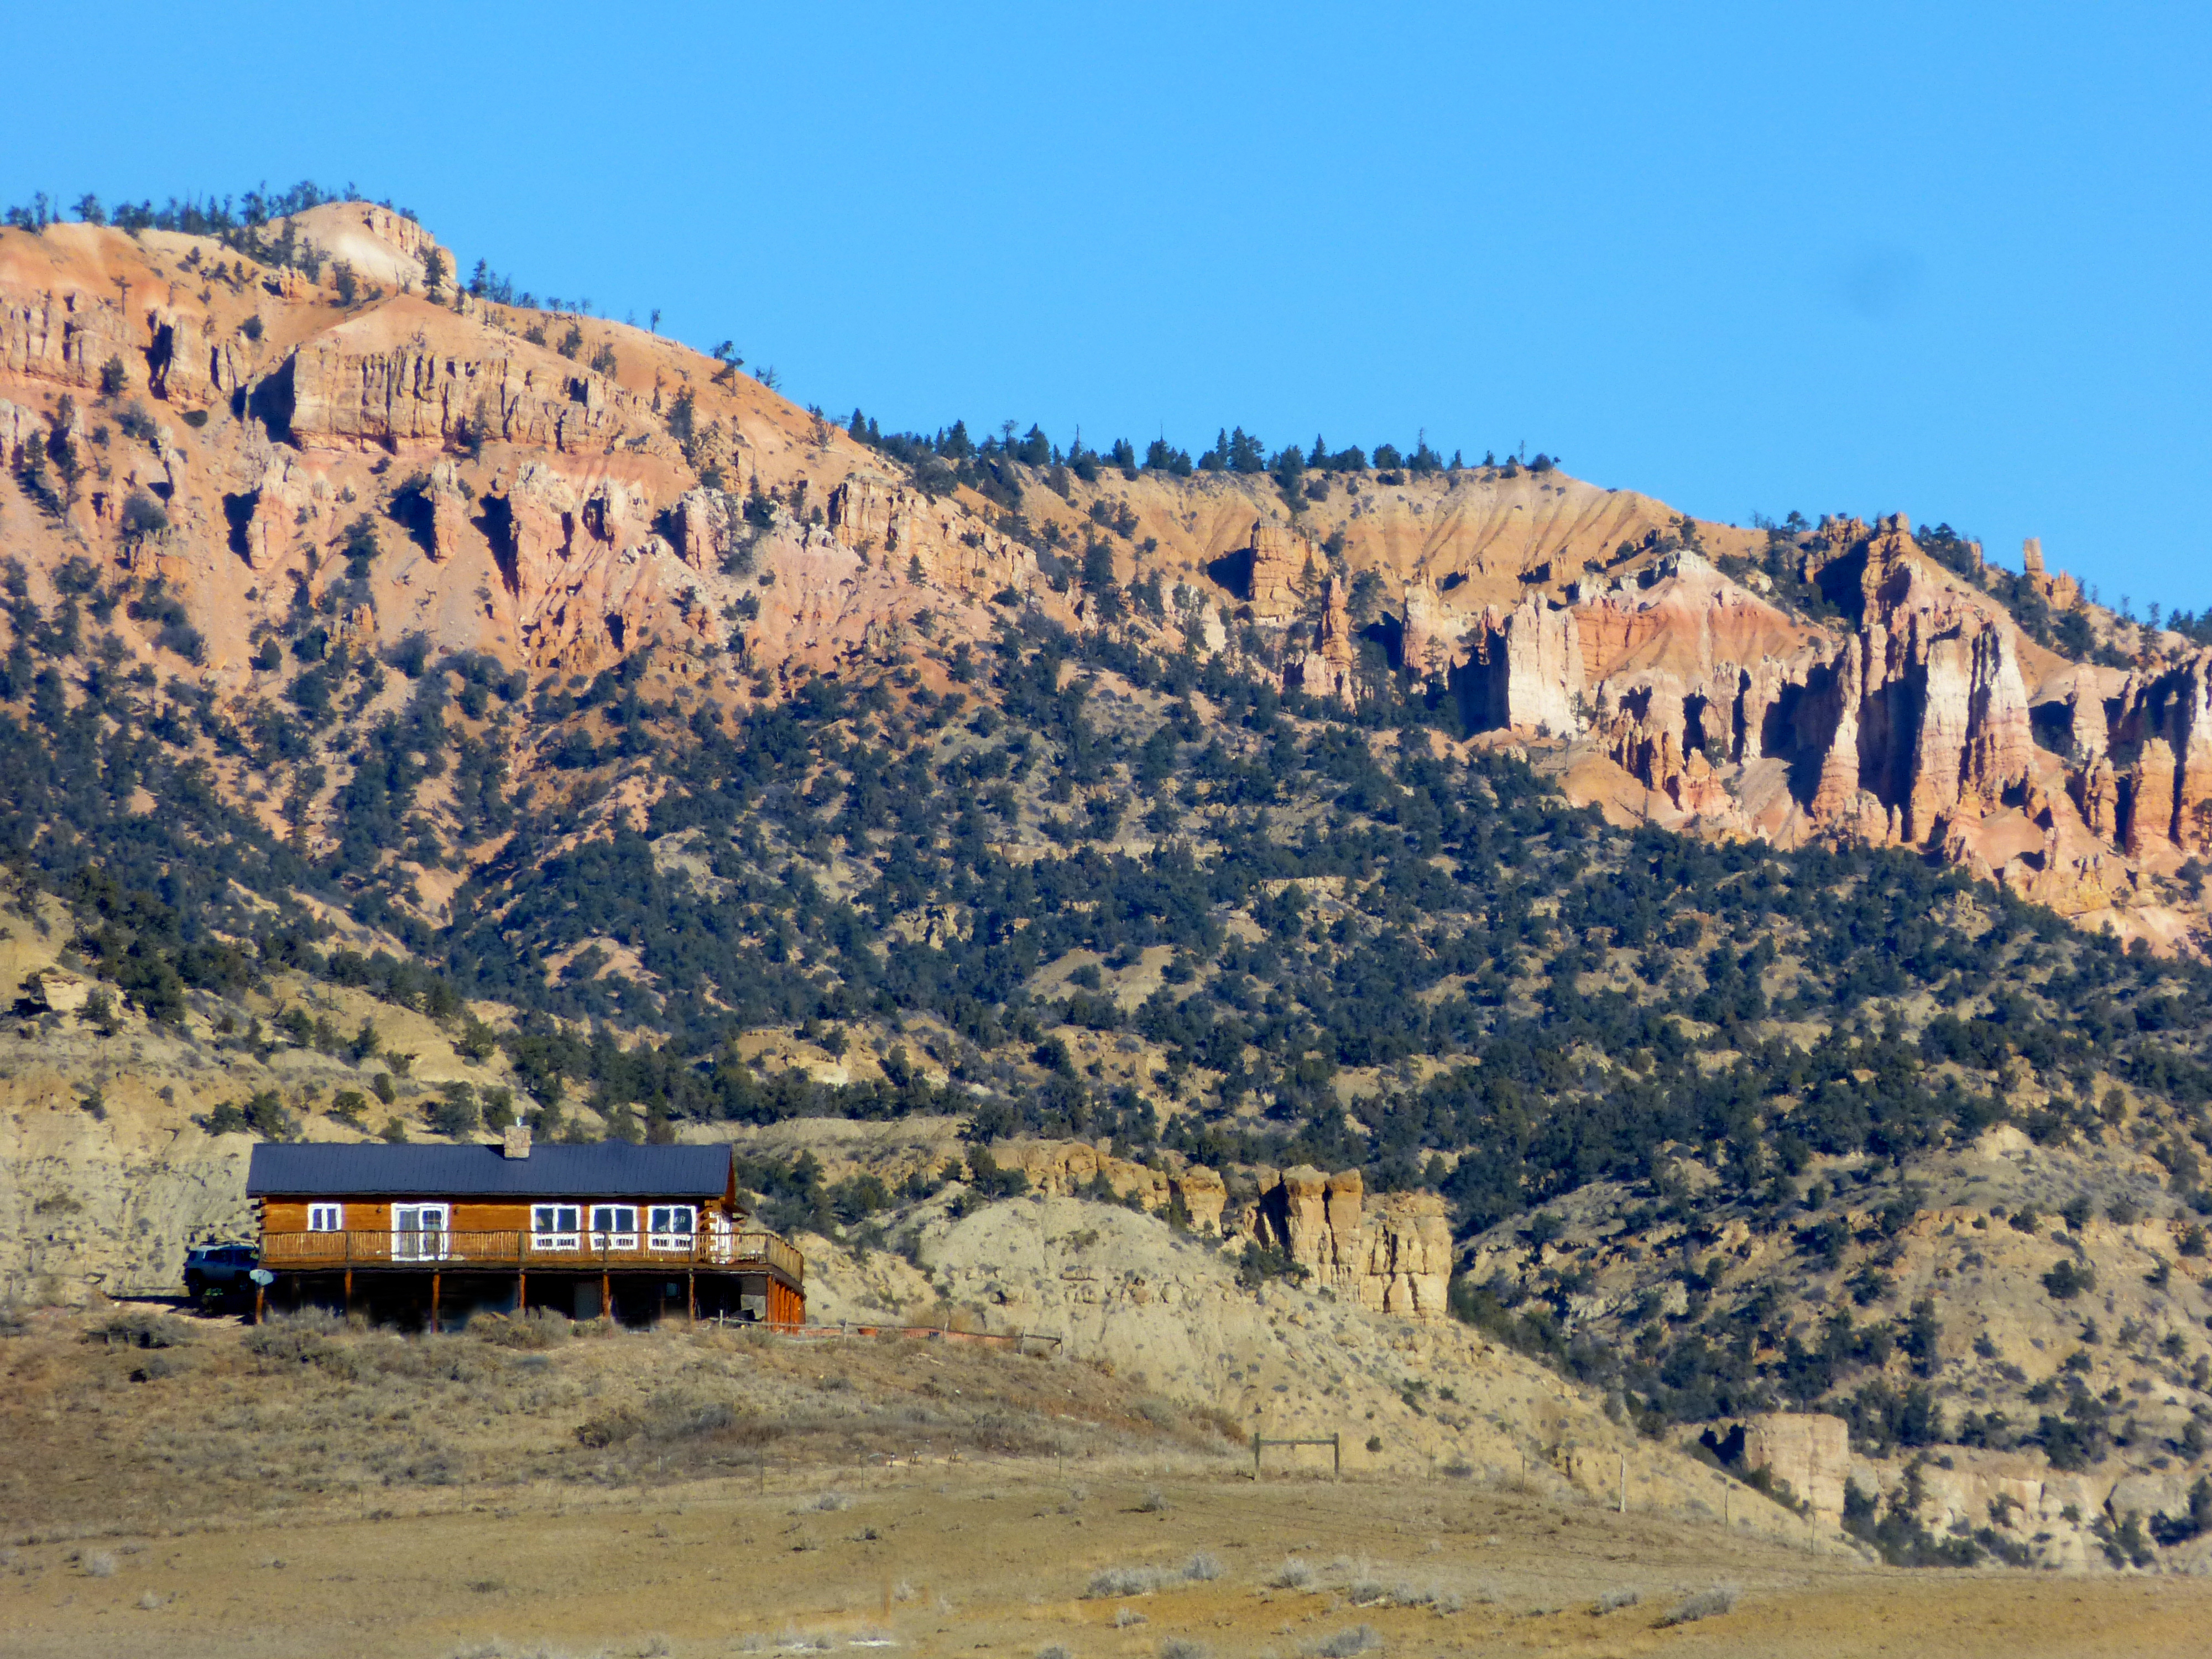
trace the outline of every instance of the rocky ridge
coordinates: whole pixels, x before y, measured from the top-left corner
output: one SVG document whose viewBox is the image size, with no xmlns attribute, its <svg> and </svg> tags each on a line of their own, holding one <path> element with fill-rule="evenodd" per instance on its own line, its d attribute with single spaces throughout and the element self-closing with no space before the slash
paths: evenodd
<svg viewBox="0 0 2212 1659">
<path fill-rule="evenodd" d="M 2203 917 L 2174 878 L 2212 831 L 2212 717 L 2207 654 L 2136 629 L 2132 668 L 2069 660 L 2030 641 L 2002 604 L 1922 553 L 1904 519 L 1830 521 L 1787 544 L 1788 582 L 1834 599 L 1839 616 L 1803 615 L 1757 565 L 1772 538 L 1675 514 L 1645 497 L 1514 466 L 1328 478 L 1292 505 L 1263 477 L 1033 475 L 1018 520 L 966 488 L 927 492 L 899 465 L 734 371 L 639 330 L 422 291 L 431 239 L 413 222 L 363 204 L 330 204 L 300 216 L 295 231 L 329 255 L 320 272 L 253 264 L 207 238 L 70 225 L 0 234 L 0 447 L 18 471 L 59 439 L 99 454 L 50 515 L 0 512 L 9 545 L 39 576 L 82 550 L 165 584 L 189 611 L 204 655 L 193 670 L 225 696 L 246 692 L 255 640 L 336 579 L 349 526 L 409 467 L 409 544 L 380 563 L 349 635 L 386 645 L 410 632 L 541 672 L 591 673 L 634 652 L 659 647 L 700 692 L 736 705 L 830 674 L 985 640 L 1009 602 L 1075 629 L 1117 628 L 1231 658 L 1322 702 L 1357 703 L 1382 673 L 1449 689 L 1468 728 L 1530 743 L 1577 798 L 1696 832 L 1796 842 L 1827 836 L 1927 848 L 2091 925 L 2180 946 Z M 1103 542 L 1124 587 L 1157 578 L 1176 598 L 1158 619 L 1107 610 L 1062 574 L 1089 541 Z M 2078 586 L 2029 549 L 2029 583 L 2055 611 L 2086 611 Z M 146 410 L 118 435 L 97 388 L 118 372 Z M 348 304 L 332 288 L 337 259 L 377 283 Z M 134 495 L 159 501 L 161 529 L 123 522 Z M 161 647 L 126 636 L 125 647 L 152 663 Z"/>
</svg>

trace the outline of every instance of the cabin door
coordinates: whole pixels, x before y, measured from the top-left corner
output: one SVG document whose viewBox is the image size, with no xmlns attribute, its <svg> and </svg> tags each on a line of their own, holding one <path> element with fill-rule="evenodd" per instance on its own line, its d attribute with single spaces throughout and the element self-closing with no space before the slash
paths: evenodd
<svg viewBox="0 0 2212 1659">
<path fill-rule="evenodd" d="M 396 1205 L 393 1209 L 392 1237 L 392 1257 L 397 1261 L 433 1261 L 444 1260 L 448 1253 L 449 1206 L 442 1204 Z"/>
<path fill-rule="evenodd" d="M 727 1263 L 735 1258 L 735 1230 L 732 1218 L 725 1212 L 716 1210 L 709 1212 L 708 1229 L 710 1259 L 718 1263 Z"/>
</svg>

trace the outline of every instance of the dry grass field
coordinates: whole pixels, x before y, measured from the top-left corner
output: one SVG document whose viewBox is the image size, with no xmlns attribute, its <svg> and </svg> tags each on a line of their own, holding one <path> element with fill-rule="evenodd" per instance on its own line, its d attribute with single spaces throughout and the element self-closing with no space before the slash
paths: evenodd
<svg viewBox="0 0 2212 1659">
<path fill-rule="evenodd" d="M 1891 1571 L 1843 1553 L 1806 1553 L 1705 1524 L 1611 1510 L 1532 1485 L 1287 1474 L 1257 1482 L 1222 1428 L 1081 1364 L 905 1340 L 808 1346 L 717 1331 L 603 1334 L 480 1321 L 469 1333 L 426 1340 L 304 1320 L 264 1328 L 115 1310 L 40 1316 L 0 1343 L 2 1647 L 27 1659 L 145 1650 L 172 1656 L 714 1655 L 887 1651 L 1142 1659 L 1346 1659 L 1353 1654 L 2137 1655 L 2204 1653 L 2212 1626 L 2212 1586 L 2168 1579 Z"/>
<path fill-rule="evenodd" d="M 354 1326 L 315 1311 L 255 1328 L 137 1306 L 89 1314 L 47 1310 L 0 1346 L 0 1426 L 12 1453 L 0 1466 L 0 1508 L 15 1533 L 223 1522 L 258 1513 L 352 1516 L 432 1495 L 487 1490 L 585 1492 L 819 1468 L 992 1456 L 1082 1458 L 1145 1451 L 1205 1459 L 1227 1455 L 1224 1425 L 1120 1382 L 1098 1369 L 985 1347 L 898 1339 L 798 1343 L 734 1328 L 623 1329 L 549 1315 L 477 1317 L 465 1331 L 430 1337 Z"/>
</svg>

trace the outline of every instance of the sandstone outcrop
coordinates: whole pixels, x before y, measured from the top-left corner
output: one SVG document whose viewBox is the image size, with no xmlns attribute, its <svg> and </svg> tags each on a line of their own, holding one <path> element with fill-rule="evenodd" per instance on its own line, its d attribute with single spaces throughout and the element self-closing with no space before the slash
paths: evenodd
<svg viewBox="0 0 2212 1659">
<path fill-rule="evenodd" d="M 246 386 L 253 372 L 253 356 L 244 337 L 210 338 L 204 317 L 182 308 L 161 307 L 149 313 L 149 340 L 144 350 L 148 389 L 156 397 L 184 407 L 203 407 Z"/>
<path fill-rule="evenodd" d="M 1856 607 L 1850 625 L 1823 632 L 1788 618 L 1690 549 L 1664 554 L 1601 585 L 1579 581 L 1569 596 L 1584 671 L 1578 683 L 1553 661 L 1537 670 L 1556 700 L 1579 684 L 1591 714 L 1585 738 L 1569 754 L 1594 747 L 1650 793 L 1614 805 L 1791 842 L 1820 835 L 1930 848 L 2070 916 L 2104 915 L 2125 928 L 2144 897 L 2137 861 L 2174 860 L 2212 837 L 2212 651 L 2151 661 L 2133 675 L 2063 659 L 2033 644 L 1987 592 L 1922 553 L 1902 514 L 1876 522 L 1826 520 L 1798 551 L 1794 577 Z M 1480 690 L 1466 704 L 1473 722 L 1540 735 L 1547 720 L 1500 705 L 1538 706 L 1542 690 L 1492 667 L 1511 660 L 1493 618 L 1464 676 Z M 1407 637 L 1434 638 L 1437 605 L 1409 587 Z M 2059 581 L 2045 583 L 2055 599 L 2078 605 L 2078 592 Z M 2106 756 L 2120 744 L 2136 757 L 2123 773 Z M 1604 780 L 1568 764 L 1586 789 Z M 2143 922 L 2162 941 L 2172 924 Z"/>
<path fill-rule="evenodd" d="M 0 399 L 0 462 L 12 467 L 21 463 L 26 444 L 43 441 L 47 433 L 47 424 L 32 410 L 13 402 Z"/>
<path fill-rule="evenodd" d="M 27 998 L 40 1009 L 57 1014 L 76 1014 L 87 1006 L 94 988 L 93 982 L 57 967 L 27 975 L 23 985 Z"/>
<path fill-rule="evenodd" d="M 1250 565 L 1247 595 L 1255 617 L 1264 623 L 1284 623 L 1298 614 L 1308 601 L 1324 567 L 1310 540 L 1287 529 L 1257 521 L 1252 527 L 1249 551 Z"/>
<path fill-rule="evenodd" d="M 1370 1200 L 1357 1170 L 1328 1175 L 1307 1165 L 1284 1170 L 1261 1194 L 1248 1220 L 1252 1234 L 1286 1251 L 1318 1283 L 1374 1310 L 1425 1321 L 1444 1318 L 1452 1254 L 1450 1234 L 1441 1197 L 1432 1193 L 1386 1194 Z"/>
<path fill-rule="evenodd" d="M 1768 659 L 1796 657 L 1816 637 L 1808 628 L 1724 574 L 1693 549 L 1677 549 L 1656 556 L 1648 565 L 1601 585 L 1589 580 L 1573 584 L 1570 592 L 1589 684 L 1626 683 L 1644 673 L 1665 673 L 1686 684 L 1707 682 L 1729 671 L 1738 673 Z"/>
<path fill-rule="evenodd" d="M 427 258 L 437 243 L 420 222 L 381 204 L 362 202 L 323 203 L 285 220 L 272 221 L 271 235 L 283 235 L 288 229 L 301 241 L 315 247 L 330 261 L 346 261 L 362 280 L 394 290 L 422 289 Z M 447 283 L 459 280 L 452 253 L 445 251 Z"/>
<path fill-rule="evenodd" d="M 1549 653 L 1558 666 L 1545 666 L 1540 648 L 1535 672 L 1555 674 L 1559 683 L 1547 702 L 1531 686 L 1517 695 L 1527 713 L 1517 720 L 1496 702 L 1494 674 L 1481 683 L 1489 697 L 1468 708 L 1470 719 L 1534 734 L 1575 732 L 1578 706 L 1589 708 L 1588 736 L 1619 766 L 1684 817 L 1735 819 L 1738 814 L 1722 769 L 1759 760 L 1779 738 L 1771 728 L 1780 708 L 1816 675 L 1815 635 L 1689 549 L 1676 549 L 1605 585 L 1577 580 L 1564 616 L 1573 637 Z M 1508 702 L 1516 700 L 1509 649 Z M 1479 645 L 1476 657 L 1499 654 Z"/>
<path fill-rule="evenodd" d="M 1747 1470 L 1764 1470 L 1824 1518 L 1840 1518 L 1844 1508 L 1844 1491 L 1851 1467 L 1848 1425 L 1843 1419 L 1825 1414 L 1772 1413 L 1753 1415 L 1741 1420 L 1744 1439 L 1740 1461 Z"/>
<path fill-rule="evenodd" d="M 119 303 L 88 291 L 64 289 L 0 296 L 0 371 L 77 387 L 97 386 L 102 367 L 112 358 L 143 363 L 141 338 Z"/>
<path fill-rule="evenodd" d="M 686 564 L 702 574 L 716 568 L 734 550 L 743 534 L 742 508 L 738 502 L 720 490 L 701 487 L 687 491 L 671 509 L 677 550 Z"/>
<path fill-rule="evenodd" d="M 1833 721 L 1811 813 L 1819 823 L 1866 825 L 1893 815 L 1896 836 L 1917 846 L 1954 812 L 1978 817 L 2027 782 L 2033 745 L 2026 693 L 2010 623 L 1920 556 L 1901 514 L 1872 528 L 1845 520 L 1828 526 L 1830 538 L 1864 562 L 1860 574 L 1862 623 L 1832 666 L 1828 702 Z"/>
<path fill-rule="evenodd" d="M 1832 708 L 1829 734 L 1820 757 L 1818 778 L 1809 805 L 1810 816 L 1818 823 L 1832 824 L 1853 822 L 1860 816 L 1861 739 L 1860 722 L 1865 688 L 1864 647 L 1860 639 L 1847 640 L 1839 660 L 1830 671 L 1824 702 Z"/>
<path fill-rule="evenodd" d="M 1311 695 L 1348 704 L 1354 701 L 1354 655 L 1343 584 L 1333 574 L 1322 579 L 1322 614 L 1316 629 L 1314 647 L 1286 669 L 1285 682 Z"/>
<path fill-rule="evenodd" d="M 2171 746 L 2161 738 L 2152 738 L 2144 743 L 2131 775 L 2124 799 L 2124 848 L 2131 856 L 2142 857 L 2160 843 L 2171 841 L 2175 805 L 2175 758 Z"/>
<path fill-rule="evenodd" d="M 1468 670 L 1471 701 L 1481 724 L 1534 736 L 1566 737 L 1580 732 L 1584 678 L 1578 623 L 1573 611 L 1553 607 L 1534 596 L 1512 611 L 1486 611 L 1474 635 Z"/>
<path fill-rule="evenodd" d="M 1729 702 L 1710 692 L 1686 693 L 1672 675 L 1660 673 L 1620 690 L 1608 681 L 1598 689 L 1596 726 L 1607 739 L 1607 752 L 1625 770 L 1668 799 L 1677 809 L 1695 817 L 1728 810 L 1732 801 L 1713 764 L 1712 755 L 1727 756 L 1731 735 L 1728 723 Z"/>
<path fill-rule="evenodd" d="M 442 459 L 430 469 L 424 498 L 429 512 L 428 544 L 427 550 L 431 558 L 440 560 L 453 558 L 462 546 L 471 505 L 452 461 Z"/>
<path fill-rule="evenodd" d="M 2084 763 L 2104 757 L 2109 746 L 2109 732 L 2103 696 L 2094 670 L 2085 668 L 2075 671 L 2067 702 L 2073 757 Z"/>
<path fill-rule="evenodd" d="M 894 576 L 904 577 L 918 562 L 926 581 L 962 596 L 988 596 L 1009 587 L 1024 592 L 1036 577 L 1034 554 L 999 530 L 978 526 L 953 498 L 938 497 L 878 476 L 855 472 L 834 487 L 827 500 L 826 527 L 837 540 L 865 559 L 882 558 Z"/>
<path fill-rule="evenodd" d="M 2001 628 L 1984 623 L 1970 634 L 1949 634 L 1927 643 L 1923 652 L 1914 652 L 1909 635 L 1894 684 L 1920 706 L 1917 730 L 1912 733 L 1904 805 L 1902 837 L 1915 846 L 1926 841 L 1939 821 L 1963 805 L 1976 811 L 2001 800 L 2005 792 L 2026 781 L 2031 763 L 2026 694 Z"/>
<path fill-rule="evenodd" d="M 2200 652 L 2169 677 L 2172 695 L 2167 719 L 2178 757 L 2171 837 L 2184 850 L 2197 852 L 2212 842 L 2212 651 Z"/>
<path fill-rule="evenodd" d="M 1425 576 L 1405 585 L 1401 660 L 1419 681 L 1444 684 L 1456 662 L 1456 634 L 1452 617 Z"/>
<path fill-rule="evenodd" d="M 2115 840 L 2118 833 L 2119 790 L 2118 779 L 2109 756 L 2100 753 L 2092 763 L 2074 775 L 2074 797 L 2086 828 L 2094 836 L 2107 841 Z"/>
<path fill-rule="evenodd" d="M 1091 1195 L 1103 1187 L 1121 1201 L 1134 1198 L 1146 1211 L 1164 1214 L 1179 1202 L 1194 1232 L 1218 1232 L 1228 1195 L 1222 1177 L 1211 1169 L 1174 1159 L 1165 1170 L 1114 1157 L 1103 1148 L 1084 1142 L 1022 1139 L 1003 1143 L 993 1149 L 994 1158 L 1002 1169 L 1019 1170 L 1033 1190 L 1054 1197 Z"/>
<path fill-rule="evenodd" d="M 2063 611 L 2072 609 L 2080 601 L 2079 582 L 2063 572 L 2051 573 L 2046 571 L 2039 537 L 2025 538 L 2022 550 L 2023 574 L 2029 586 L 2054 610 Z"/>
<path fill-rule="evenodd" d="M 459 356 L 452 345 L 433 346 L 427 337 L 386 343 L 397 318 L 388 309 L 337 328 L 297 348 L 272 374 L 270 402 L 288 434 L 307 445 L 433 449 L 477 437 L 562 453 L 580 453 L 629 438 L 665 457 L 674 452 L 639 397 L 555 356 L 485 330 L 473 343 L 480 355 Z M 450 332 L 455 319 L 421 302 L 401 301 L 438 317 L 442 332 Z"/>
</svg>

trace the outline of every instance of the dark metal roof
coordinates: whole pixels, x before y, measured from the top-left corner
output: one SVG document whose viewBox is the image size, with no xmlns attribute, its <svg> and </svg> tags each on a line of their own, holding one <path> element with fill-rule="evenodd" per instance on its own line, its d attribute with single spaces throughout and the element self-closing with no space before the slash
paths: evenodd
<svg viewBox="0 0 2212 1659">
<path fill-rule="evenodd" d="M 641 1146 L 614 1141 L 587 1145 L 538 1145 L 526 1158 L 507 1159 L 499 1147 L 487 1145 L 262 1143 L 252 1147 L 246 1188 L 248 1196 L 604 1197 L 720 1196 L 729 1186 L 732 1154 L 728 1146 Z"/>
</svg>

